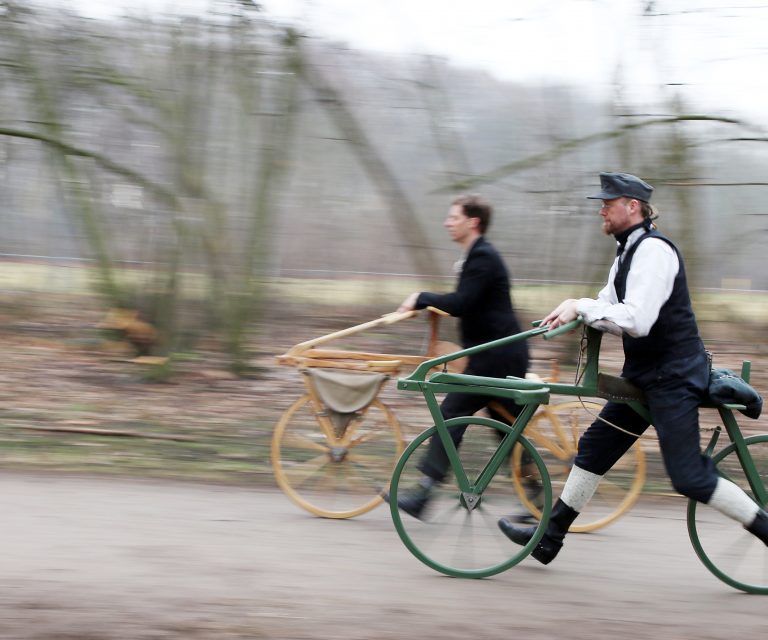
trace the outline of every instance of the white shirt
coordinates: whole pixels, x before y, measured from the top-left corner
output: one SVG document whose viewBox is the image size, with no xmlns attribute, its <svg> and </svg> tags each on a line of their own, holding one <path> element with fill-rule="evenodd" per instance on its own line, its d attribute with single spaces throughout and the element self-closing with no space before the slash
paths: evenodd
<svg viewBox="0 0 768 640">
<path fill-rule="evenodd" d="M 661 308 L 671 295 L 675 279 L 680 267 L 676 253 L 668 243 L 658 238 L 650 238 L 643 241 L 636 251 L 627 277 L 624 301 L 619 303 L 613 282 L 622 256 L 617 257 L 611 268 L 606 286 L 599 293 L 597 299 L 583 298 L 578 300 L 577 311 L 589 325 L 599 320 L 611 321 L 632 337 L 642 337 L 647 336 L 657 319 Z M 625 253 L 646 231 L 641 227 L 630 234 L 625 247 Z"/>
</svg>

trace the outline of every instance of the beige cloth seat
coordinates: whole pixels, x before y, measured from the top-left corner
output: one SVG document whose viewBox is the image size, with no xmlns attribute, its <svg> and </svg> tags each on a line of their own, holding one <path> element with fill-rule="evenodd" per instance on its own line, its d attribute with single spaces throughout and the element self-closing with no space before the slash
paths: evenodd
<svg viewBox="0 0 768 640">
<path fill-rule="evenodd" d="M 310 368 L 304 371 L 311 381 L 314 389 L 326 408 L 329 416 L 334 426 L 337 436 L 341 436 L 355 415 L 370 405 L 377 396 L 382 386 L 388 378 L 386 374 L 371 372 L 350 372 L 331 369 Z"/>
</svg>

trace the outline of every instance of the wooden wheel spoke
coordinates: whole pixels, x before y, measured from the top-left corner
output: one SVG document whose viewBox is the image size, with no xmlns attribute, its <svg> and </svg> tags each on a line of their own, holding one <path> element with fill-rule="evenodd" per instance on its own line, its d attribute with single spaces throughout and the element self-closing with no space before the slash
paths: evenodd
<svg viewBox="0 0 768 640">
<path fill-rule="evenodd" d="M 571 452 L 575 452 L 578 444 L 578 441 L 583 430 L 585 429 L 587 425 L 582 425 L 577 414 L 573 413 L 569 417 L 571 439 L 569 443 L 572 447 Z"/>
<path fill-rule="evenodd" d="M 637 467 L 637 462 L 636 458 L 632 455 L 631 456 L 631 449 L 629 453 L 622 458 L 616 463 L 614 465 L 611 470 L 614 472 L 616 471 L 626 473 L 634 474 L 635 470 Z"/>
<path fill-rule="evenodd" d="M 604 495 L 611 495 L 617 497 L 623 497 L 627 492 L 627 487 L 617 483 L 609 479 L 604 478 L 600 483 L 597 489 L 597 493 Z"/>
<path fill-rule="evenodd" d="M 556 477 L 567 477 L 571 469 L 571 465 L 561 464 L 549 464 L 547 468 L 554 482 Z"/>
<path fill-rule="evenodd" d="M 328 452 L 328 447 L 304 435 L 295 433 L 286 434 L 282 445 L 286 448 L 290 447 L 312 451 L 324 452 Z"/>
<path fill-rule="evenodd" d="M 358 452 L 349 452 L 346 459 L 354 464 L 367 467 L 385 467 L 394 466 L 396 459 L 394 449 L 391 457 L 375 454 L 365 454 Z"/>
<path fill-rule="evenodd" d="M 290 479 L 290 485 L 301 486 L 311 478 L 319 473 L 328 464 L 329 460 L 327 454 L 323 454 L 302 462 L 292 467 L 284 468 L 285 475 Z"/>
<path fill-rule="evenodd" d="M 391 432 L 383 429 L 369 430 L 350 440 L 347 446 L 351 448 L 359 446 L 363 444 L 380 440 L 387 437 L 391 437 Z"/>
</svg>

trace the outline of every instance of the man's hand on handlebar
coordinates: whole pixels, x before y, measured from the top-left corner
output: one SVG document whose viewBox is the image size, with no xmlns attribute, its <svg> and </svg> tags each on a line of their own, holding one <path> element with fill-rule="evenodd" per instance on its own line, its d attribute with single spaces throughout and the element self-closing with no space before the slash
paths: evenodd
<svg viewBox="0 0 768 640">
<path fill-rule="evenodd" d="M 555 329 L 572 321 L 578 317 L 577 308 L 578 299 L 567 299 L 562 302 L 541 321 L 541 325 L 547 326 L 550 330 Z"/>
<path fill-rule="evenodd" d="M 409 295 L 400 305 L 396 311 L 401 313 L 414 310 L 419 294 L 419 292 L 414 292 Z"/>
</svg>

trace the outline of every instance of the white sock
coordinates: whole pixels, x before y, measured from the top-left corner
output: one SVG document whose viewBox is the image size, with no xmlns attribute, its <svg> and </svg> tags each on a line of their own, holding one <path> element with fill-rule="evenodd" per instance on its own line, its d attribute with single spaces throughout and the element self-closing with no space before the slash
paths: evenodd
<svg viewBox="0 0 768 640">
<path fill-rule="evenodd" d="M 603 476 L 589 472 L 574 465 L 572 468 L 564 486 L 560 499 L 564 502 L 576 512 L 581 512 L 592 497 Z"/>
<path fill-rule="evenodd" d="M 720 477 L 713 493 L 707 504 L 727 516 L 739 522 L 745 526 L 751 525 L 760 509 L 756 503 L 741 489 L 733 483 Z"/>
</svg>

